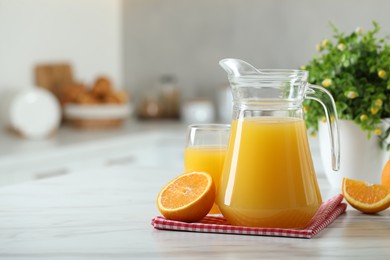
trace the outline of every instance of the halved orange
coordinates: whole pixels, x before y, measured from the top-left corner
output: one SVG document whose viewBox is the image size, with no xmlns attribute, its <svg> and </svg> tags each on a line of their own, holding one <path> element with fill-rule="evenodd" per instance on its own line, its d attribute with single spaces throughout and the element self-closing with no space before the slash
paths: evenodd
<svg viewBox="0 0 390 260">
<path fill-rule="evenodd" d="M 213 205 L 215 198 L 215 186 L 212 178 L 208 173 L 202 172 L 190 172 L 178 176 L 163 187 L 157 197 L 157 206 L 162 215 L 167 219 L 188 222 L 195 222 L 200 220 L 207 215 Z"/>
<path fill-rule="evenodd" d="M 349 204 L 356 209 L 365 213 L 376 213 L 386 209 L 390 206 L 390 187 L 384 185 L 376 184 L 370 184 L 366 182 L 352 179 L 344 178 L 343 181 L 342 193 Z"/>
</svg>

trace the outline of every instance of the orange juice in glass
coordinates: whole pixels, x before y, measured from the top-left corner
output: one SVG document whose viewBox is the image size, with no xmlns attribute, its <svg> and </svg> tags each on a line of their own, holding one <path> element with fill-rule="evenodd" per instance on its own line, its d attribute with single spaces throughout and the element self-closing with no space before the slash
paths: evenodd
<svg viewBox="0 0 390 260">
<path fill-rule="evenodd" d="M 186 172 L 199 171 L 209 173 L 212 177 L 218 191 L 220 176 L 223 169 L 229 136 L 231 126 L 223 124 L 199 124 L 197 125 L 190 125 L 188 128 L 187 137 L 187 141 L 184 153 L 184 167 Z M 220 212 L 215 202 L 209 213 L 214 214 L 219 214 Z"/>
</svg>

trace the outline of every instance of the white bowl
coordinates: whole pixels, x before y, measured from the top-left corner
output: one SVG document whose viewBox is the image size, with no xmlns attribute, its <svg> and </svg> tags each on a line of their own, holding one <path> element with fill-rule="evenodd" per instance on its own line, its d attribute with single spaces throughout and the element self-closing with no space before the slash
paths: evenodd
<svg viewBox="0 0 390 260">
<path fill-rule="evenodd" d="M 130 116 L 132 110 L 130 104 L 109 104 L 89 105 L 67 104 L 64 108 L 64 115 L 66 119 L 85 119 L 89 120 L 93 119 L 96 120 L 119 119 L 124 119 Z"/>
</svg>

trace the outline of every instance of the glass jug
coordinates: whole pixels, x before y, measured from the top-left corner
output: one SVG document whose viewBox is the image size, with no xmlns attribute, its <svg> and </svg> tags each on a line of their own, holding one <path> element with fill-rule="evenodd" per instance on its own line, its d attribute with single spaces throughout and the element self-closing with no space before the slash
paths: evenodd
<svg viewBox="0 0 390 260">
<path fill-rule="evenodd" d="M 217 203 L 224 216 L 232 225 L 302 229 L 306 226 L 321 204 L 322 200 L 316 178 L 310 151 L 303 114 L 302 103 L 305 98 L 316 100 L 323 105 L 329 128 L 332 151 L 332 164 L 334 171 L 339 169 L 339 142 L 337 122 L 337 115 L 333 98 L 328 91 L 321 87 L 308 84 L 308 72 L 301 70 L 259 70 L 244 61 L 235 59 L 223 59 L 220 64 L 228 74 L 233 94 L 233 116 L 231 126 L 231 133 L 224 166 L 217 195 Z"/>
</svg>

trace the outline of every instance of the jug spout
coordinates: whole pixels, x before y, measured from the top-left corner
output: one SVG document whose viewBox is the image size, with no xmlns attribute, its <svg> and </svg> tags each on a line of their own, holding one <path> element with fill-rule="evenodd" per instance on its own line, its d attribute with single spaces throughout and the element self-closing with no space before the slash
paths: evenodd
<svg viewBox="0 0 390 260">
<path fill-rule="evenodd" d="M 224 59 L 219 62 L 220 66 L 228 73 L 228 78 L 234 77 L 238 77 L 250 75 L 259 75 L 260 71 L 250 64 L 242 60 L 238 59 L 226 58 L 228 59 Z"/>
</svg>

